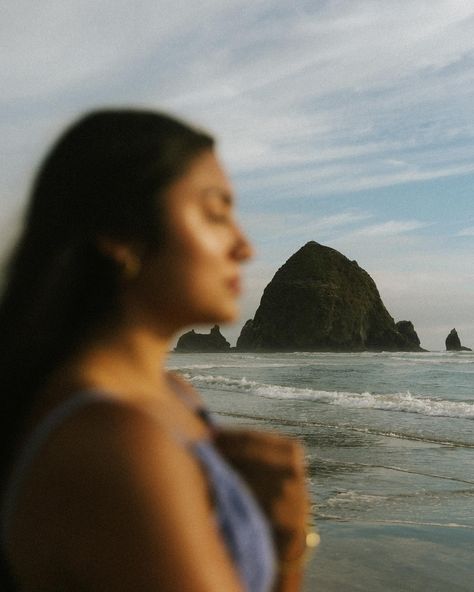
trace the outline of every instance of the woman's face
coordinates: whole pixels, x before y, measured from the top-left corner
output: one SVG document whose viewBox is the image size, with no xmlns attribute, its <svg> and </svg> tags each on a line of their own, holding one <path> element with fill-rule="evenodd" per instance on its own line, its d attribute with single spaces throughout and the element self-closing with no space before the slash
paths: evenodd
<svg viewBox="0 0 474 592">
<path fill-rule="evenodd" d="M 141 274 L 151 308 L 177 328 L 192 324 L 234 321 L 238 314 L 238 299 L 241 288 L 241 264 L 251 256 L 252 248 L 237 224 L 235 217 L 232 187 L 221 165 L 212 151 L 207 151 L 197 156 L 186 173 L 169 187 L 164 197 L 165 235 L 164 245 L 157 254 L 147 259 Z"/>
</svg>

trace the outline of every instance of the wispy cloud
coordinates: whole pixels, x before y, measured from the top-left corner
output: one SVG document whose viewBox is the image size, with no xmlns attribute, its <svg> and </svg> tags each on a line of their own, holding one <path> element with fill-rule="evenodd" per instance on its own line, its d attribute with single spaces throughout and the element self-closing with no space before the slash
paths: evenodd
<svg viewBox="0 0 474 592">
<path fill-rule="evenodd" d="M 403 221 L 389 220 L 389 221 L 377 224 L 366 226 L 357 230 L 353 235 L 358 234 L 356 235 L 367 237 L 376 237 L 397 236 L 401 234 L 405 234 L 426 227 L 428 224 L 417 221 Z"/>
<path fill-rule="evenodd" d="M 474 226 L 469 227 L 465 228 L 458 232 L 457 236 L 464 237 L 474 237 Z"/>
<path fill-rule="evenodd" d="M 255 305 L 259 285 L 304 241 L 321 239 L 375 269 L 412 265 L 419 270 L 436 264 L 440 254 L 433 242 L 424 262 L 412 254 L 423 250 L 421 240 L 441 227 L 424 222 L 421 190 L 416 213 L 407 204 L 398 208 L 396 199 L 384 201 L 384 211 L 372 201 L 401 186 L 420 187 L 436 181 L 462 184 L 474 171 L 474 5 L 464 0 L 418 0 L 396 3 L 390 0 L 339 0 L 335 2 L 250 2 L 243 0 L 173 0 L 101 1 L 45 0 L 41 2 L 18 0 L 2 7 L 2 45 L 0 68 L 3 73 L 0 124 L 2 148 L 0 202 L 3 210 L 17 211 L 36 161 L 60 128 L 76 114 L 98 104 L 137 104 L 170 110 L 208 127 L 218 135 L 220 149 L 245 208 L 245 221 L 264 259 L 260 271 L 250 271 L 251 301 Z M 459 237 L 473 237 L 472 219 L 456 209 L 458 203 L 452 196 L 450 208 L 438 208 L 458 221 L 449 228 Z M 450 252 L 444 264 L 457 271 L 458 252 Z M 426 276 L 426 295 L 438 288 L 434 277 Z M 468 294 L 468 281 L 463 279 L 462 290 Z M 439 204 L 449 199 L 440 191 Z M 458 231 L 460 218 L 466 227 Z M 463 252 L 465 266 L 469 255 Z"/>
<path fill-rule="evenodd" d="M 358 225 L 362 222 L 372 218 L 372 213 L 351 210 L 329 215 L 317 215 L 319 213 L 289 212 L 284 216 L 277 213 L 258 213 L 246 216 L 244 220 L 246 230 L 260 241 L 281 241 L 282 239 L 297 238 L 301 244 L 310 240 L 322 240 L 340 229 L 348 229 Z"/>
<path fill-rule="evenodd" d="M 317 178 L 325 175 L 320 163 L 358 163 L 358 172 L 336 170 L 319 192 L 334 192 L 375 187 L 472 172 L 467 163 L 473 161 L 473 118 L 474 80 L 473 7 L 461 0 L 417 0 L 395 10 L 392 2 L 345 1 L 294 7 L 283 1 L 249 4 L 239 0 L 208 0 L 184 5 L 184 0 L 159 2 L 140 0 L 132 8 L 124 0 L 74 3 L 49 0 L 33 5 L 22 0 L 3 14 L 4 43 L 0 61 L 7 76 L 2 85 L 3 101 L 46 100 L 65 105 L 76 95 L 79 109 L 98 97 L 103 101 L 138 101 L 172 108 L 218 131 L 226 161 L 237 174 L 257 173 L 260 187 L 276 183 L 275 170 L 293 166 L 303 185 L 309 173 L 301 169 L 310 165 L 318 168 Z M 429 165 L 429 157 L 441 137 L 444 141 L 435 167 Z M 456 150 L 460 134 L 471 142 L 463 157 Z M 49 110 L 49 117 L 70 117 L 71 107 L 62 114 Z M 400 164 L 396 175 L 393 170 L 396 162 L 409 162 L 414 171 Z M 377 156 L 384 156 L 387 167 L 381 169 Z M 403 159 L 408 148 L 410 160 Z"/>
<path fill-rule="evenodd" d="M 127 72 L 159 49 L 179 40 L 187 42 L 187 36 L 196 31 L 196 27 L 212 29 L 212 21 L 222 22 L 228 14 L 239 10 L 244 2 L 240 0 L 202 0 L 198 3 L 190 3 L 183 0 L 162 0 L 158 3 L 147 0 L 137 0 L 132 4 L 124 0 L 103 0 L 99 3 L 89 0 L 78 2 L 67 0 L 45 0 L 39 3 L 32 3 L 27 0 L 19 0 L 2 8 L 2 48 L 0 64 L 5 75 L 2 91 L 2 100 L 18 100 L 50 96 L 62 91 L 67 92 L 83 83 L 92 84 L 102 79 L 104 84 L 114 83 L 119 76 L 127 76 Z M 160 57 L 163 64 L 170 58 L 169 54 Z"/>
</svg>

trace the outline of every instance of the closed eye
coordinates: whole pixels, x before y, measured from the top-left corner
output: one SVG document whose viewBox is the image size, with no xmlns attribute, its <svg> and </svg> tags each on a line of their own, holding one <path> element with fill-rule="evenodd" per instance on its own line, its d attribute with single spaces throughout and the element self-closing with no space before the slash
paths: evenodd
<svg viewBox="0 0 474 592">
<path fill-rule="evenodd" d="M 219 223 L 226 223 L 230 220 L 230 215 L 226 214 L 212 213 L 212 212 L 207 214 L 209 220 Z"/>
<path fill-rule="evenodd" d="M 203 193 L 204 201 L 204 207 L 207 218 L 212 221 L 218 223 L 226 223 L 231 221 L 233 209 L 233 198 L 228 192 L 218 188 L 209 188 Z"/>
</svg>

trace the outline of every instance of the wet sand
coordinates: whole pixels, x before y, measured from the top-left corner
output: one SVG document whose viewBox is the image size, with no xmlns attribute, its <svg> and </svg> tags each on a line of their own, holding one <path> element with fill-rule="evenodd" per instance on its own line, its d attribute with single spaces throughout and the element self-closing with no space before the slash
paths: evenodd
<svg viewBox="0 0 474 592">
<path fill-rule="evenodd" d="M 342 592 L 347 591 L 382 592 L 472 592 L 474 588 L 474 533 L 472 529 L 432 526 L 386 525 L 367 523 L 337 523 L 321 522 L 318 528 L 322 538 L 321 544 L 308 565 L 303 592 Z"/>
</svg>

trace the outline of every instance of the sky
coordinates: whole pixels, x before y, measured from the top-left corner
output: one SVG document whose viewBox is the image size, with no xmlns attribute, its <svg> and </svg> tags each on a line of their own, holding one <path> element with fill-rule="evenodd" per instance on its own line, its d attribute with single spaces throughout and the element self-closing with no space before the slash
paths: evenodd
<svg viewBox="0 0 474 592">
<path fill-rule="evenodd" d="M 425 348 L 443 351 L 445 337 L 454 326 L 464 345 L 474 346 L 474 4 L 469 0 L 139 0 L 41 0 L 6 0 L 2 3 L 0 25 L 0 250 L 5 253 L 16 235 L 34 169 L 59 131 L 76 116 L 93 107 L 131 105 L 169 111 L 211 131 L 218 139 L 219 152 L 234 182 L 241 224 L 255 245 L 256 258 L 246 266 L 241 321 L 221 330 L 233 345 L 245 320 L 253 317 L 264 288 L 281 265 L 310 239 L 332 247 L 358 262 L 374 279 L 385 305 L 395 320 L 411 319 Z"/>
</svg>

